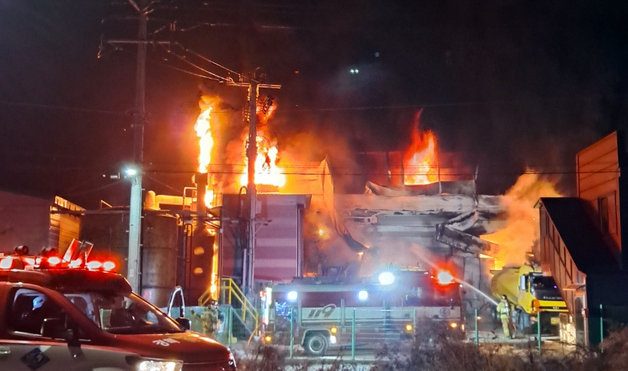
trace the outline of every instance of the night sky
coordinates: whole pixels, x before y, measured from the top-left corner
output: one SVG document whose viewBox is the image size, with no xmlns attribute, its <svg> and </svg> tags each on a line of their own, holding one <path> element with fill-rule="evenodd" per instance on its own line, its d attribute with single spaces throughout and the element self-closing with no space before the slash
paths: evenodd
<svg viewBox="0 0 628 371">
<path fill-rule="evenodd" d="M 282 146 L 304 132 L 322 140 L 303 153 L 304 160 L 319 161 L 327 154 L 340 157 L 346 148 L 350 152 L 405 149 L 416 110 L 423 108 L 421 126 L 435 131 L 441 151 L 458 152 L 470 167 L 479 166 L 479 191 L 490 193 L 504 192 L 527 167 L 550 174 L 561 174 L 561 187 L 572 193 L 575 152 L 610 132 L 627 126 L 628 112 L 628 2 L 559 1 L 541 2 L 508 0 L 479 2 L 446 0 L 422 2 L 372 1 L 234 1 L 160 0 L 151 16 L 149 39 L 175 41 L 240 73 L 263 67 L 269 82 L 283 84 L 281 91 L 272 92 L 280 106 L 271 126 Z M 0 188 L 38 194 L 56 193 L 89 208 L 102 198 L 121 204 L 128 200 L 128 184 L 102 177 L 117 171 L 132 158 L 132 119 L 135 84 L 135 48 L 130 46 L 115 48 L 105 42 L 98 59 L 100 40 L 135 37 L 134 9 L 123 0 L 0 0 L 0 143 L 1 165 Z M 204 74 L 157 47 L 150 47 L 147 68 L 147 109 L 149 114 L 145 139 L 145 163 L 151 171 L 146 188 L 173 193 L 188 183 L 195 166 L 195 141 L 192 130 L 201 93 L 220 94 L 225 101 L 219 113 L 230 117 L 230 125 L 242 125 L 240 112 L 245 103 L 245 92 L 182 71 Z M 348 73 L 351 68 L 360 69 L 357 75 Z M 167 26 L 176 20 L 175 32 Z M 226 71 L 211 69 L 224 76 Z"/>
</svg>

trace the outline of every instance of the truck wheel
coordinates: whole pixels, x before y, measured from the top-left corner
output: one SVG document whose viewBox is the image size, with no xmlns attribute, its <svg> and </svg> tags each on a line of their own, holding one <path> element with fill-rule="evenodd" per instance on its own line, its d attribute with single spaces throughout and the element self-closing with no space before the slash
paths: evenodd
<svg viewBox="0 0 628 371">
<path fill-rule="evenodd" d="M 307 353 L 311 355 L 317 356 L 321 356 L 325 353 L 327 346 L 327 340 L 323 333 L 314 333 L 313 334 L 309 334 L 306 338 L 304 343 L 304 347 Z"/>
</svg>

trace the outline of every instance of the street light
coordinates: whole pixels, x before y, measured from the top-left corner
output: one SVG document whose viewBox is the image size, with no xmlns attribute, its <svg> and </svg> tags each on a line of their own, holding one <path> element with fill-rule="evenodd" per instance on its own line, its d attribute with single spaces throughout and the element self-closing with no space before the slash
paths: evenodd
<svg viewBox="0 0 628 371">
<path fill-rule="evenodd" d="M 124 173 L 126 177 L 132 177 L 136 176 L 139 172 L 137 168 L 132 166 L 130 166 L 124 169 Z"/>
<path fill-rule="evenodd" d="M 127 166 L 123 171 L 126 176 L 131 182 L 131 189 L 129 209 L 129 242 L 128 249 L 127 278 L 134 292 L 141 292 L 141 226 L 142 204 L 142 175 L 139 167 L 135 166 Z"/>
</svg>

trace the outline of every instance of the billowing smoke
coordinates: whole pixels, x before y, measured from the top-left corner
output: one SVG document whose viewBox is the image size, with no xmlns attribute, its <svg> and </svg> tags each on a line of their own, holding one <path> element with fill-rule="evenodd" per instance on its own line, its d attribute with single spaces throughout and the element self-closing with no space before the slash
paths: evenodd
<svg viewBox="0 0 628 371">
<path fill-rule="evenodd" d="M 498 244 L 499 248 L 495 254 L 495 268 L 500 268 L 504 265 L 520 265 L 527 261 L 526 255 L 539 240 L 539 222 L 538 218 L 539 212 L 535 207 L 537 200 L 542 197 L 561 197 L 561 193 L 555 188 L 560 179 L 551 179 L 528 170 L 525 174 L 521 175 L 513 186 L 507 191 L 502 200 L 504 208 L 507 212 L 506 226 L 494 233 L 481 236 L 486 240 Z"/>
</svg>

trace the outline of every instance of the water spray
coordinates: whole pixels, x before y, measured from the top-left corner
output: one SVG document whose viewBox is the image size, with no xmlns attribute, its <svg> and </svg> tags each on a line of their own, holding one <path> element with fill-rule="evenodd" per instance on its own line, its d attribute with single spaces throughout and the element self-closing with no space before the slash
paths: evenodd
<svg viewBox="0 0 628 371">
<path fill-rule="evenodd" d="M 455 281 L 471 289 L 480 294 L 485 298 L 491 303 L 496 306 L 498 305 L 497 301 L 496 301 L 488 295 L 472 285 L 467 282 L 457 278 L 454 278 Z"/>
</svg>

